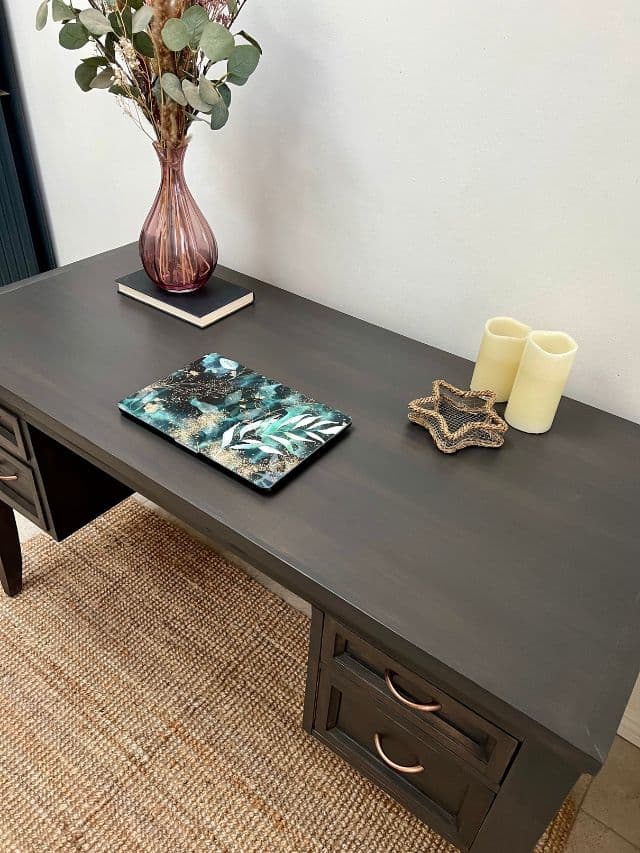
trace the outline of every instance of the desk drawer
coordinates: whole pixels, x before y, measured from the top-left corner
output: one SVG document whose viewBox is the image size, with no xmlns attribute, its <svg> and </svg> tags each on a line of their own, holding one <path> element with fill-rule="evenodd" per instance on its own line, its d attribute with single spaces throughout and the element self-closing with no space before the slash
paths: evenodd
<svg viewBox="0 0 640 853">
<path fill-rule="evenodd" d="M 7 450 L 13 455 L 25 460 L 28 458 L 27 448 L 24 439 L 21 423 L 18 417 L 7 410 L 0 406 L 0 448 Z"/>
<path fill-rule="evenodd" d="M 416 725 L 448 749 L 452 750 L 493 782 L 500 782 L 518 745 L 516 740 L 454 699 L 438 687 L 413 673 L 384 653 L 378 650 L 330 617 L 325 616 L 321 655 L 322 661 L 339 672 L 354 676 L 367 682 L 373 694 L 381 698 L 390 698 L 396 707 L 399 716 Z"/>
<path fill-rule="evenodd" d="M 47 527 L 44 513 L 37 489 L 33 472 L 29 466 L 0 449 L 0 499 L 9 504 L 42 528 Z"/>
<path fill-rule="evenodd" d="M 468 847 L 473 840 L 494 799 L 495 793 L 482 782 L 481 776 L 469 768 L 463 761 L 423 733 L 398 721 L 391 703 L 379 704 L 366 688 L 347 678 L 336 676 L 329 670 L 321 670 L 314 734 L 354 766 L 387 791 L 429 825 L 449 838 L 459 846 Z"/>
</svg>

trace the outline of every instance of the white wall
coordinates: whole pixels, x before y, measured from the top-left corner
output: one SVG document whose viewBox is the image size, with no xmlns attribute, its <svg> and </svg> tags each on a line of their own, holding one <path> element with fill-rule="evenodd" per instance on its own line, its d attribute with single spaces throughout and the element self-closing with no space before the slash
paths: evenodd
<svg viewBox="0 0 640 853">
<path fill-rule="evenodd" d="M 231 122 L 220 134 L 198 126 L 188 164 L 193 189 L 219 238 L 222 262 L 371 321 L 466 356 L 474 357 L 485 317 L 507 312 L 537 327 L 568 329 L 581 345 L 568 393 L 640 422 L 639 156 L 640 146 L 640 6 L 636 0 L 497 0 L 324 2 L 320 3 L 249 0 L 241 23 L 260 38 L 266 51 L 260 70 L 246 88 L 235 90 Z M 156 167 L 146 139 L 120 112 L 114 99 L 105 93 L 82 94 L 71 77 L 79 56 L 59 49 L 54 26 L 38 34 L 33 27 L 35 0 L 8 0 L 60 261 L 65 262 L 135 239 L 156 188 Z"/>
</svg>

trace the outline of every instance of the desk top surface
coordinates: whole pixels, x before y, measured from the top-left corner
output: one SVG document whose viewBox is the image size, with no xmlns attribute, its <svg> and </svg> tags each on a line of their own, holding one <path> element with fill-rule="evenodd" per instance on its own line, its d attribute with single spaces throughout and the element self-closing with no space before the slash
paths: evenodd
<svg viewBox="0 0 640 853">
<path fill-rule="evenodd" d="M 139 267 L 135 249 L 131 245 L 0 291 L 0 396 L 43 428 L 152 497 L 170 495 L 246 545 L 245 553 L 270 567 L 277 577 L 320 606 L 382 638 L 407 657 L 439 666 L 548 731 L 597 765 L 607 753 L 634 682 L 640 660 L 640 538 L 637 531 L 640 490 L 640 426 L 564 398 L 551 433 L 531 437 L 510 429 L 503 450 L 470 449 L 449 457 L 438 452 L 422 429 L 406 421 L 407 401 L 429 392 L 432 378 L 443 378 L 465 387 L 471 377 L 471 363 L 233 272 L 228 278 L 255 287 L 256 304 L 203 331 L 116 294 L 114 279 Z M 115 406 L 119 399 L 203 354 L 218 351 L 352 415 L 354 427 L 314 463 L 273 495 L 262 495 L 124 417 Z"/>
</svg>

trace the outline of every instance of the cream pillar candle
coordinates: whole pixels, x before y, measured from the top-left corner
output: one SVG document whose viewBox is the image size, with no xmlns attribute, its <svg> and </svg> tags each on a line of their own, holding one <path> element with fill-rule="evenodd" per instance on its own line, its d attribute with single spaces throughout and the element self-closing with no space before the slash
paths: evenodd
<svg viewBox="0 0 640 853">
<path fill-rule="evenodd" d="M 532 331 L 528 337 L 506 411 L 505 418 L 509 424 L 519 430 L 529 433 L 543 433 L 549 430 L 552 424 L 578 348 L 576 342 L 564 332 Z"/>
<path fill-rule="evenodd" d="M 470 386 L 471 390 L 479 391 L 488 390 L 494 391 L 497 395 L 496 402 L 503 402 L 508 400 L 515 378 L 530 327 L 510 317 L 495 317 L 487 320 Z"/>
</svg>

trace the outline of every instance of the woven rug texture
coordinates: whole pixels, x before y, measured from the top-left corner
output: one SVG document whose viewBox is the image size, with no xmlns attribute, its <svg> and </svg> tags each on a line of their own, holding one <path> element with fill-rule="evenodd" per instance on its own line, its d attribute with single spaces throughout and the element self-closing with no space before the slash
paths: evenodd
<svg viewBox="0 0 640 853">
<path fill-rule="evenodd" d="M 51 851 L 90 851 L 94 853 L 180 853 L 188 851 L 243 853 L 312 853 L 361 851 L 387 853 L 455 853 L 455 849 L 301 729 L 309 620 L 232 564 L 132 498 L 61 544 L 41 535 L 25 544 L 25 589 L 15 600 L 0 597 L 0 850 L 27 853 Z M 537 847 L 535 853 L 563 853 L 575 809 L 569 799 Z"/>
</svg>

